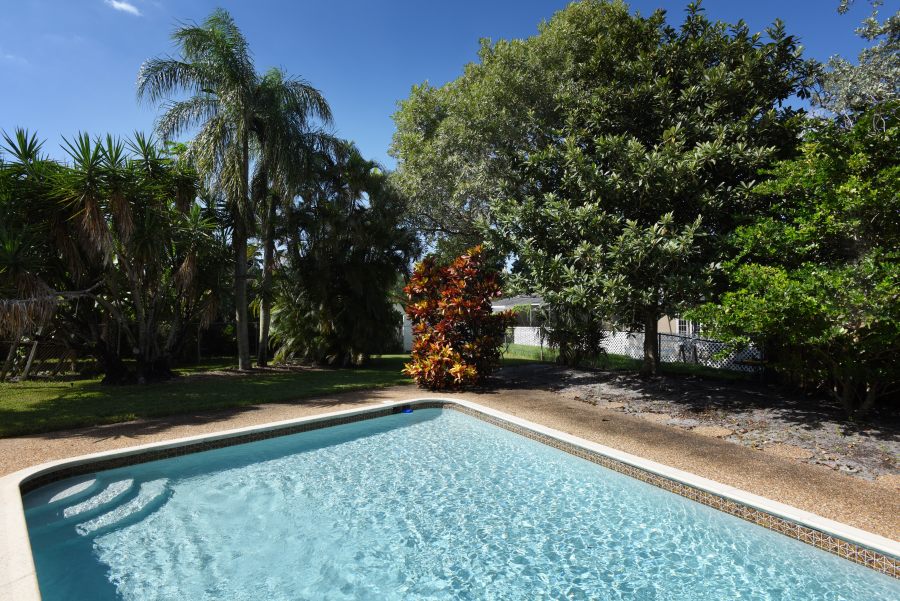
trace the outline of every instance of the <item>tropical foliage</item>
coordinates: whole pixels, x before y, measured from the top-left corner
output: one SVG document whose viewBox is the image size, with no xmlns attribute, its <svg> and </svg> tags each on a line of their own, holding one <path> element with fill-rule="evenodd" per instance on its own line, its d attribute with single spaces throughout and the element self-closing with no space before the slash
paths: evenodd
<svg viewBox="0 0 900 601">
<path fill-rule="evenodd" d="M 606 358 L 606 352 L 603 346 L 604 334 L 604 324 L 596 315 L 576 308 L 566 302 L 558 305 L 545 305 L 543 311 L 545 319 L 542 330 L 545 334 L 549 346 L 557 350 L 556 358 L 558 362 L 572 366 L 578 366 L 587 363 L 598 365 Z"/>
<path fill-rule="evenodd" d="M 408 296 L 406 312 L 413 324 L 414 341 L 411 359 L 404 370 L 421 386 L 433 390 L 464 387 L 481 382 L 498 367 L 506 329 L 515 322 L 514 312 L 492 312 L 492 299 L 502 296 L 497 272 L 490 268 L 483 249 L 477 245 L 447 265 L 440 264 L 431 256 L 417 264 L 405 291 Z"/>
<path fill-rule="evenodd" d="M 138 96 L 155 103 L 162 103 L 164 111 L 158 122 L 158 130 L 165 140 L 199 127 L 188 147 L 187 155 L 211 189 L 221 192 L 226 197 L 233 250 L 235 322 L 237 327 L 238 363 L 241 370 L 251 367 L 248 323 L 248 238 L 254 233 L 256 211 L 260 209 L 268 187 L 273 184 L 283 196 L 291 196 L 291 182 L 302 170 L 306 155 L 318 142 L 318 134 L 309 126 L 312 120 L 331 121 L 330 109 L 322 95 L 305 81 L 286 77 L 282 70 L 274 69 L 261 76 L 256 72 L 247 41 L 228 13 L 218 8 L 201 24 L 189 24 L 176 29 L 171 36 L 180 54 L 179 58 L 162 57 L 149 60 L 142 65 L 138 78 Z M 257 183 L 255 194 L 250 195 L 251 169 L 255 165 Z M 172 99 L 182 92 L 189 96 L 181 100 Z M 265 239 L 264 247 L 270 249 L 272 242 Z M 266 298 L 266 313 L 270 299 Z"/>
<path fill-rule="evenodd" d="M 729 277 L 728 290 L 718 303 L 708 305 L 695 313 L 712 332 L 739 344 L 752 341 L 763 347 L 776 367 L 807 388 L 826 388 L 851 415 L 865 415 L 879 399 L 900 394 L 900 104 L 880 106 L 878 120 L 870 113 L 861 115 L 852 129 L 845 130 L 833 121 L 820 121 L 806 134 L 800 156 L 773 168 L 770 180 L 758 188 L 762 204 L 749 222 L 736 229 L 730 238 L 734 254 L 723 266 Z"/>
<path fill-rule="evenodd" d="M 128 142 L 109 137 L 97 140 L 83 133 L 63 144 L 70 161 L 65 164 L 45 159 L 36 136 L 21 130 L 5 138 L 5 151 L 12 159 L 0 165 L 0 214 L 4 215 L 0 236 L 0 287 L 7 304 L 23 308 L 27 319 L 16 319 L 17 311 L 5 310 L 0 321 L 2 332 L 14 341 L 24 336 L 51 335 L 96 358 L 111 383 L 169 377 L 170 359 L 180 351 L 190 324 L 207 321 L 217 309 L 220 266 L 225 264 L 213 227 L 196 198 L 198 180 L 193 170 L 175 155 L 138 133 Z M 125 367 L 123 355 L 136 360 L 135 372 Z"/>
<path fill-rule="evenodd" d="M 395 309 L 397 284 L 417 249 L 414 233 L 403 224 L 404 203 L 379 166 L 363 158 L 354 146 L 345 143 L 336 149 L 332 157 L 323 157 L 301 200 L 285 207 L 284 224 L 286 245 L 281 261 L 276 263 L 273 317 L 273 336 L 278 360 L 296 359 L 337 366 L 357 365 L 366 361 L 370 355 L 396 349 L 401 314 Z"/>
<path fill-rule="evenodd" d="M 393 293 L 417 249 L 415 238 L 402 224 L 405 204 L 382 170 L 324 129 L 332 118 L 325 98 L 307 82 L 274 68 L 260 74 L 255 69 L 247 42 L 227 11 L 216 10 L 200 24 L 181 24 L 172 34 L 177 56 L 148 59 L 138 75 L 138 97 L 163 108 L 156 127 L 163 145 L 138 134 L 130 141 L 92 139 L 84 133 L 64 144 L 68 164 L 46 160 L 35 137 L 21 131 L 6 139 L 11 160 L 0 165 L 0 211 L 7 216 L 0 229 L 0 338 L 12 339 L 2 373 L 6 373 L 21 340 L 41 337 L 96 357 L 110 382 L 144 381 L 171 376 L 171 362 L 210 320 L 234 308 L 239 369 L 250 368 L 249 309 L 251 298 L 260 315 L 258 365 L 265 366 L 272 347 L 269 334 L 273 302 L 280 301 L 277 329 L 279 357 L 343 365 L 359 363 L 395 340 L 400 318 L 393 305 Z M 188 132 L 194 136 L 184 144 L 172 141 Z"/>
</svg>

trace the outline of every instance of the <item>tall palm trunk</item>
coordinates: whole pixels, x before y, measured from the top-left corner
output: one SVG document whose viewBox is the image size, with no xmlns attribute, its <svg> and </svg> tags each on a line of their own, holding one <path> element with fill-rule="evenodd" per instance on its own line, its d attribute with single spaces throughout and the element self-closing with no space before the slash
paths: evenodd
<svg viewBox="0 0 900 601">
<path fill-rule="evenodd" d="M 276 204 L 273 198 L 269 198 L 264 226 L 263 239 L 264 252 L 261 288 L 261 297 L 259 319 L 259 340 L 257 362 L 258 366 L 266 367 L 268 358 L 269 333 L 271 318 L 272 290 L 271 291 L 274 265 L 275 243 L 275 229 L 274 224 L 276 217 Z"/>
<path fill-rule="evenodd" d="M 234 286 L 236 333 L 238 352 L 238 366 L 240 370 L 247 370 L 251 368 L 249 345 L 247 282 L 247 236 L 246 229 L 239 216 L 235 221 L 233 237 L 234 265 Z"/>
<path fill-rule="evenodd" d="M 251 370 L 249 341 L 247 283 L 248 276 L 247 257 L 248 234 L 245 213 L 239 205 L 234 207 L 233 247 L 235 260 L 234 273 L 235 316 L 238 353 L 238 366 L 240 370 Z M 248 203 L 249 157 L 248 139 L 244 136 L 242 152 L 242 178 L 239 203 Z"/>
</svg>

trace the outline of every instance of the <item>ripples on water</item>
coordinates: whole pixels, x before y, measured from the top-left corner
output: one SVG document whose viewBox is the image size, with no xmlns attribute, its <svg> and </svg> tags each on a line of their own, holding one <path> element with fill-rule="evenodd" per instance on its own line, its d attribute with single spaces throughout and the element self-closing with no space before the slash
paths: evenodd
<svg viewBox="0 0 900 601">
<path fill-rule="evenodd" d="M 133 477 L 135 484 L 165 482 L 165 496 L 117 525 L 81 536 L 74 521 L 33 507 L 28 513 L 44 599 L 207 600 L 506 599 L 751 600 L 900 600 L 900 582 L 769 531 L 453 411 L 419 410 L 410 415 L 400 415 L 104 472 L 97 477 L 102 485 Z"/>
</svg>

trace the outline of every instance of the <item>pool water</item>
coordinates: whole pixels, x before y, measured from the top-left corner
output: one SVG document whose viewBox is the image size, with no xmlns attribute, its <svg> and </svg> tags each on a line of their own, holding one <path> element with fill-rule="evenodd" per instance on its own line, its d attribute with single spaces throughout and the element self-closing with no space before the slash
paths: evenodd
<svg viewBox="0 0 900 601">
<path fill-rule="evenodd" d="M 452 410 L 423 410 L 106 471 L 51 485 L 25 495 L 26 514 L 41 590 L 44 600 L 267 600 L 445 599 L 814 600 L 900 600 L 900 582 L 812 547 Z"/>
</svg>

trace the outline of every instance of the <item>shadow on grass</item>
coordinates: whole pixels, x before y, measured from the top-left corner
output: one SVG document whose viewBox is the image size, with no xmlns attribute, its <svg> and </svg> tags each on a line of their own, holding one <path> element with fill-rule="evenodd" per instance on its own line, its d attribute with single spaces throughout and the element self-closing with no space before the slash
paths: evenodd
<svg viewBox="0 0 900 601">
<path fill-rule="evenodd" d="M 123 422 L 144 418 L 178 416 L 164 422 L 130 424 L 126 430 L 134 434 L 151 434 L 175 425 L 226 420 L 238 414 L 256 410 L 255 405 L 267 403 L 286 403 L 313 398 L 318 400 L 303 402 L 312 406 L 326 406 L 337 402 L 317 398 L 346 392 L 381 388 L 409 383 L 409 379 L 400 373 L 405 357 L 375 358 L 365 367 L 348 369 L 313 369 L 215 374 L 196 374 L 164 383 L 115 387 L 101 385 L 96 381 L 6 384 L 0 388 L 0 437 L 4 437 Z M 82 432 L 77 435 L 121 436 L 107 427 L 89 433 Z M 365 402 L 365 394 L 353 402 Z"/>
</svg>

